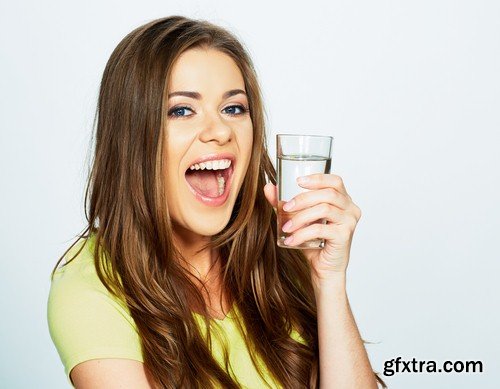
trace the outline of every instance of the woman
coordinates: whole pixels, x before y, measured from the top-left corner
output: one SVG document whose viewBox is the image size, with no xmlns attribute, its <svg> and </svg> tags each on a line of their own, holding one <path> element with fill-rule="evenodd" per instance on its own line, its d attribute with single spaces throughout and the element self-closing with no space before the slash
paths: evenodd
<svg viewBox="0 0 500 389">
<path fill-rule="evenodd" d="M 95 153 L 85 201 L 88 224 L 78 241 L 62 256 L 54 270 L 48 305 L 49 329 L 70 380 L 77 388 L 125 387 L 136 388 L 276 387 L 295 388 L 338 387 L 376 388 L 379 380 L 372 370 L 345 296 L 345 276 L 352 235 L 360 213 L 337 175 L 314 175 L 304 187 L 312 190 L 296 197 L 293 211 L 302 210 L 292 219 L 293 245 L 318 236 L 327 240 L 323 250 L 288 250 L 276 246 L 276 175 L 266 148 L 262 101 L 255 71 L 246 51 L 232 34 L 207 22 L 176 16 L 153 21 L 128 34 L 113 52 L 104 71 L 98 103 Z M 303 224 L 325 217 L 330 223 L 300 228 Z M 66 263 L 58 269 L 59 262 L 66 257 Z"/>
</svg>

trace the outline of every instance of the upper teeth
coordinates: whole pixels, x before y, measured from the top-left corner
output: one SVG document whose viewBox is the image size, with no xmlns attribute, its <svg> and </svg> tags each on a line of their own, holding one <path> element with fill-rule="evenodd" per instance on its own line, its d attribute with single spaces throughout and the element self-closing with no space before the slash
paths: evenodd
<svg viewBox="0 0 500 389">
<path fill-rule="evenodd" d="M 231 164 L 231 160 L 227 159 L 222 159 L 220 160 L 215 160 L 204 162 L 198 164 L 194 164 L 189 167 L 190 170 L 202 170 L 206 169 L 217 170 L 224 169 L 228 168 Z"/>
</svg>

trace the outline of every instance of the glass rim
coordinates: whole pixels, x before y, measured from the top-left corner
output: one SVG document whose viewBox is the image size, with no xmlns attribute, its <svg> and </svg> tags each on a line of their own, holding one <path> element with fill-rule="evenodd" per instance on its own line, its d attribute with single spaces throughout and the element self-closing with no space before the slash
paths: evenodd
<svg viewBox="0 0 500 389">
<path fill-rule="evenodd" d="M 318 135 L 300 134 L 288 134 L 284 133 L 282 134 L 276 134 L 277 137 L 309 137 L 324 138 L 328 138 L 333 140 L 334 138 L 333 136 L 325 135 Z"/>
</svg>

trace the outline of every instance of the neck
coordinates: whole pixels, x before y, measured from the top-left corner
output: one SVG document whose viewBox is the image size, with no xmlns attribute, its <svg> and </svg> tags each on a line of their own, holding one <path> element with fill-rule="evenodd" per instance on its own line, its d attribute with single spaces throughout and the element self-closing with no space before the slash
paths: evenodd
<svg viewBox="0 0 500 389">
<path fill-rule="evenodd" d="M 220 255 L 219 251 L 209 247 L 203 250 L 202 247 L 211 241 L 211 237 L 200 235 L 181 226 L 176 223 L 173 236 L 175 245 L 181 253 L 185 260 L 180 263 L 185 268 L 187 273 L 196 285 L 198 285 L 202 294 L 207 302 L 208 307 L 215 304 L 220 306 L 219 299 L 223 293 Z"/>
<path fill-rule="evenodd" d="M 224 316 L 230 305 L 227 294 L 223 287 L 222 283 L 221 264 L 219 252 L 209 247 L 201 251 L 202 246 L 210 242 L 211 237 L 207 236 L 202 236 L 176 225 L 174 231 L 174 241 L 178 249 L 182 254 L 187 263 L 181 261 L 181 265 L 185 268 L 195 284 L 199 286 L 209 312 L 215 317 Z M 194 304 L 193 308 L 196 312 L 202 310 Z"/>
<path fill-rule="evenodd" d="M 175 245 L 176 245 L 179 251 L 188 263 L 183 263 L 182 265 L 187 268 L 188 271 L 202 280 L 204 280 L 213 270 L 214 265 L 218 262 L 218 252 L 209 247 L 202 250 L 202 247 L 211 241 L 211 236 L 202 236 L 179 225 L 175 224 L 174 232 L 173 236 Z"/>
</svg>

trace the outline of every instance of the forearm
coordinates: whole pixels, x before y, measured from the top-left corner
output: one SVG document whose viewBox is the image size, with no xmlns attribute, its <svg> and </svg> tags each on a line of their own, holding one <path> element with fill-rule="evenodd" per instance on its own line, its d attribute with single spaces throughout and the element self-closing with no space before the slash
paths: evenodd
<svg viewBox="0 0 500 389">
<path fill-rule="evenodd" d="M 334 279 L 322 280 L 314 280 L 317 309 L 319 349 L 320 383 L 321 389 L 338 388 L 360 388 L 364 389 L 377 388 L 376 380 L 360 335 L 349 305 L 346 290 L 345 273 Z"/>
</svg>

